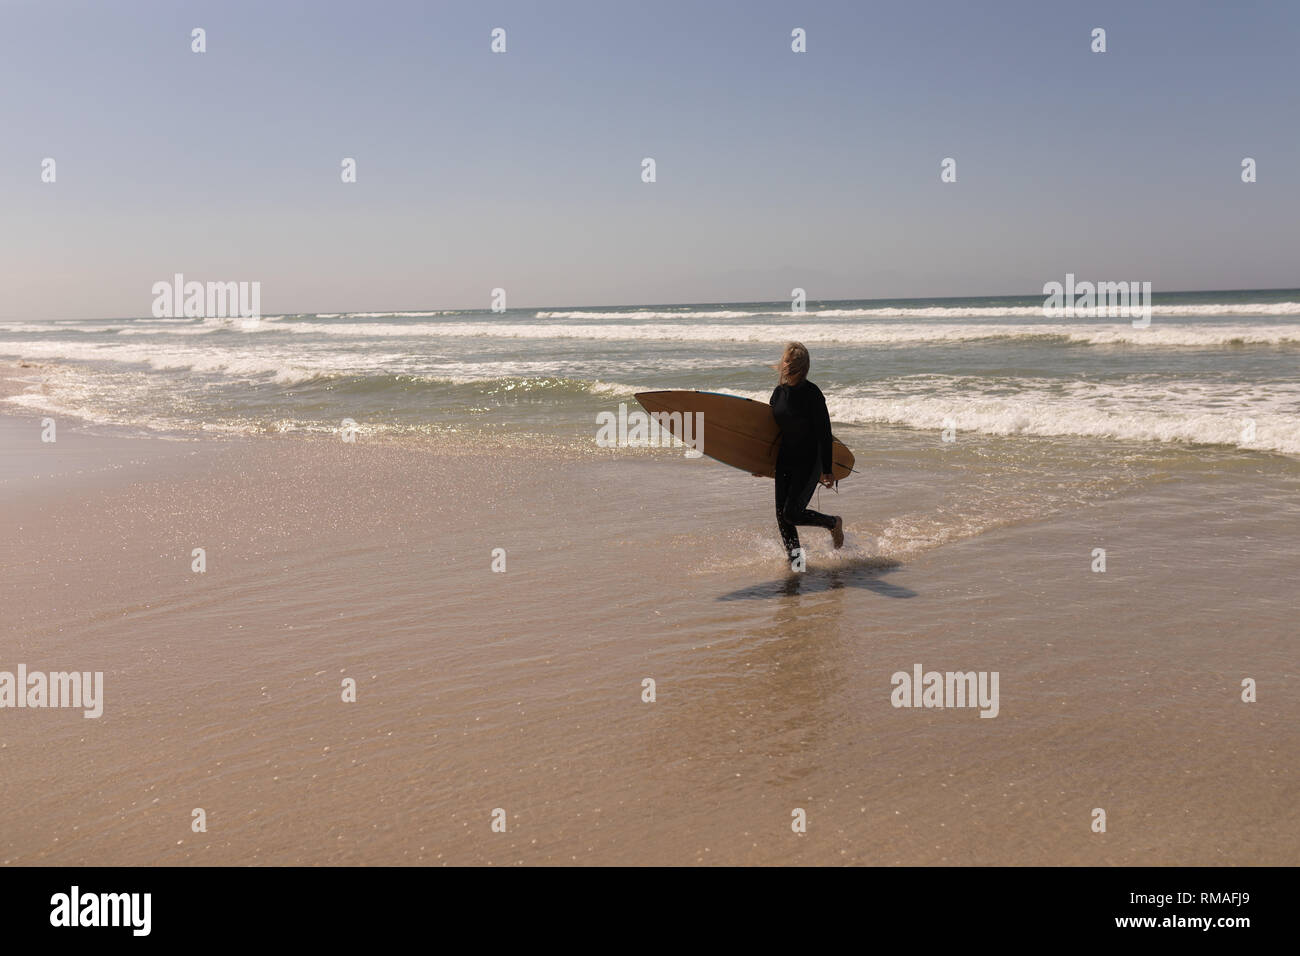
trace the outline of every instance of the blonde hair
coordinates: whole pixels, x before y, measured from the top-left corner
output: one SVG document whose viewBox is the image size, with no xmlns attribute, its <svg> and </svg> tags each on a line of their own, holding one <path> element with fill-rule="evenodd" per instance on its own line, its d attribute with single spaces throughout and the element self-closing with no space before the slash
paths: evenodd
<svg viewBox="0 0 1300 956">
<path fill-rule="evenodd" d="M 798 385 L 804 381 L 810 368 L 810 359 L 808 351 L 803 344 L 796 342 L 790 342 L 785 345 L 780 362 L 775 366 L 779 374 L 779 384 L 786 385 Z"/>
</svg>

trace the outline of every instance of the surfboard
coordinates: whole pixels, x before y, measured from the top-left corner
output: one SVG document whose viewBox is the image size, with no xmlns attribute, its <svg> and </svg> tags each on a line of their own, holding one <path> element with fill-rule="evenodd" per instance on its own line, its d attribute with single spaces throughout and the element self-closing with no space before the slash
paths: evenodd
<svg viewBox="0 0 1300 956">
<path fill-rule="evenodd" d="M 703 440 L 698 447 L 706 456 L 744 471 L 774 478 L 779 444 L 780 431 L 768 404 L 737 396 L 722 393 L 687 390 L 667 390 L 636 393 L 635 398 L 651 414 L 666 413 L 662 427 L 667 427 L 680 441 L 690 437 L 682 434 L 687 415 L 703 414 Z M 852 451 L 832 436 L 833 477 L 841 481 L 850 474 L 855 460 Z"/>
</svg>

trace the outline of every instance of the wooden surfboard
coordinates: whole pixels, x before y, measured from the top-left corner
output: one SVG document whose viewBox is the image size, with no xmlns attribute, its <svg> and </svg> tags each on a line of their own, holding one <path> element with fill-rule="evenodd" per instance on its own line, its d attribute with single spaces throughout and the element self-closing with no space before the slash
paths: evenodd
<svg viewBox="0 0 1300 956">
<path fill-rule="evenodd" d="M 666 413 L 661 426 L 669 429 L 677 439 L 685 440 L 683 433 L 685 416 L 703 414 L 703 442 L 695 447 L 711 458 L 744 471 L 774 478 L 780 433 L 769 404 L 722 393 L 680 390 L 635 393 L 635 398 L 651 414 Z M 834 478 L 841 481 L 850 474 L 855 461 L 853 453 L 838 440 L 833 439 L 832 457 Z"/>
</svg>

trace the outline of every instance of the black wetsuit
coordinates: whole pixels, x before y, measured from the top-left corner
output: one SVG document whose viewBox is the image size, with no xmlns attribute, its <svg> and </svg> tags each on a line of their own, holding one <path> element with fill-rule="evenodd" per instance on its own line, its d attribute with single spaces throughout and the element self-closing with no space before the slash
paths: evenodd
<svg viewBox="0 0 1300 956">
<path fill-rule="evenodd" d="M 823 394 L 813 382 L 805 380 L 796 386 L 777 385 L 769 401 L 781 433 L 775 478 L 777 523 L 788 554 L 800 547 L 796 525 L 833 528 L 836 519 L 807 508 L 821 475 L 832 473 L 832 441 L 829 415 Z"/>
</svg>

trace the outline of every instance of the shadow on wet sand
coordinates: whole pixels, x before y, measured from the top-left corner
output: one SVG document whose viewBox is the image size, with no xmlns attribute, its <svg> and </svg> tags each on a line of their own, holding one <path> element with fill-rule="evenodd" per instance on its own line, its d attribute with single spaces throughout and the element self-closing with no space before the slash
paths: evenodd
<svg viewBox="0 0 1300 956">
<path fill-rule="evenodd" d="M 781 579 L 748 586 L 720 596 L 715 600 L 724 601 L 758 599 L 818 593 L 850 587 L 867 589 L 890 598 L 910 598 L 917 595 L 916 591 L 882 580 L 882 576 L 902 566 L 900 562 L 878 558 L 863 558 L 844 562 L 830 567 L 812 567 L 802 573 L 792 573 Z"/>
</svg>

